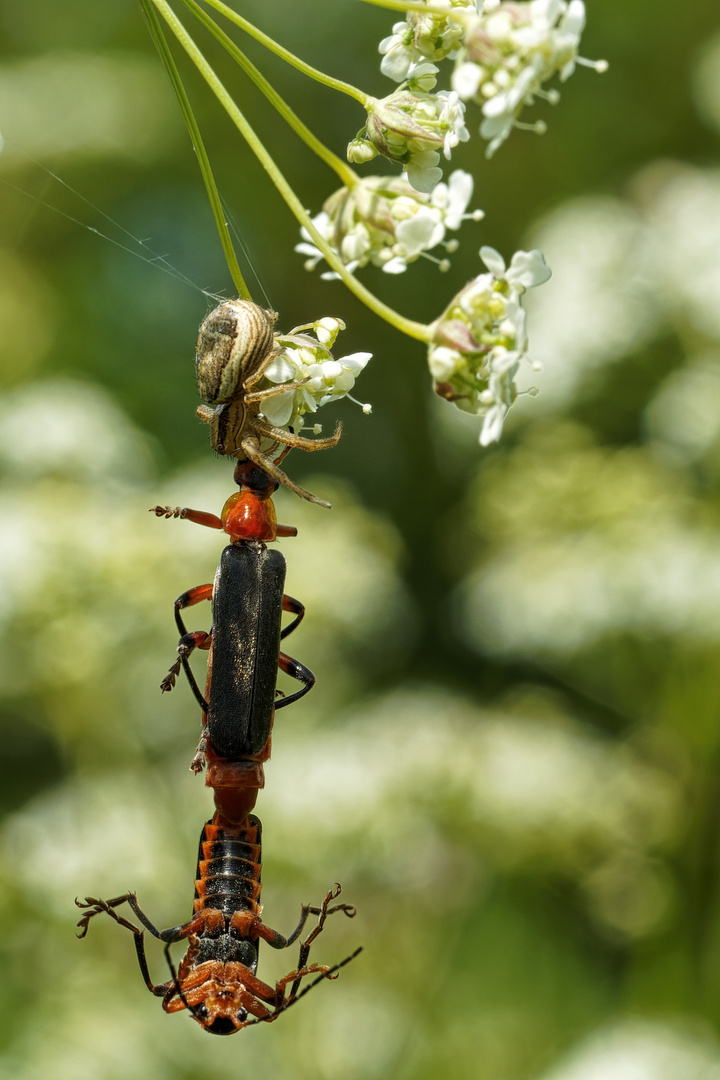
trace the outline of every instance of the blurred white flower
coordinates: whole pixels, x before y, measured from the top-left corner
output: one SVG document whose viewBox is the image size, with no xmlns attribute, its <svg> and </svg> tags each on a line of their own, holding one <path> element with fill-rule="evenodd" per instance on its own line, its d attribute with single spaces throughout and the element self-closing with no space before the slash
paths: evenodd
<svg viewBox="0 0 720 1080">
<path fill-rule="evenodd" d="M 599 365 L 611 363 L 646 343 L 664 325 L 669 304 L 662 298 L 657 277 L 659 268 L 646 257 L 647 231 L 641 215 L 628 204 L 609 198 L 586 198 L 566 203 L 544 220 L 534 232 L 531 240 L 545 253 L 553 268 L 553 288 L 532 291 L 525 301 L 533 329 L 533 357 L 542 365 L 544 392 L 538 406 L 543 410 L 559 410 Z"/>
<path fill-rule="evenodd" d="M 686 1031 L 679 1025 L 629 1019 L 615 1026 L 596 1031 L 567 1056 L 565 1060 L 542 1074 L 541 1080 L 720 1080 L 720 1045 L 715 1038 L 702 1032 L 695 1018 Z"/>
<path fill-rule="evenodd" d="M 606 198 L 581 199 L 565 204 L 543 221 L 531 239 L 546 252 L 553 267 L 553 288 L 532 293 L 526 305 L 533 325 L 533 356 L 544 366 L 546 392 L 539 407 L 556 410 L 581 388 L 595 367 L 625 357 L 670 328 L 683 339 L 689 331 L 719 341 L 720 333 L 720 172 L 658 161 L 643 169 L 632 181 L 634 203 Z"/>
<path fill-rule="evenodd" d="M 121 477 L 128 481 L 142 477 L 150 467 L 150 450 L 146 442 L 108 395 L 99 387 L 87 382 L 58 379 L 23 386 L 12 392 L 0 396 L 0 461 L 18 478 L 43 476 L 50 472 L 85 481 L 107 478 L 110 483 L 117 483 Z"/>
<path fill-rule="evenodd" d="M 720 352 L 715 351 L 704 353 L 691 359 L 682 367 L 672 372 L 662 383 L 645 411 L 646 423 L 650 436 L 671 451 L 674 458 L 682 462 L 691 462 L 699 459 L 712 447 L 720 443 Z"/>
<path fill-rule="evenodd" d="M 452 82 L 454 88 L 464 100 L 472 99 L 481 105 L 484 118 L 479 133 L 489 141 L 488 156 L 492 155 L 514 127 L 530 127 L 539 132 L 546 130 L 544 122 L 528 125 L 519 123 L 518 117 L 525 105 L 531 105 L 536 97 L 543 97 L 553 104 L 560 98 L 557 90 L 543 90 L 543 84 L 557 74 L 563 82 L 572 74 L 577 63 L 590 63 L 577 56 L 580 38 L 586 20 L 583 0 L 536 0 L 525 2 L 508 1 L 485 8 L 476 17 L 468 19 Z M 607 64 L 602 61 L 588 65 L 604 72 Z"/>
<path fill-rule="evenodd" d="M 286 733 L 286 753 L 274 756 L 275 784 L 265 792 L 265 819 L 273 819 L 284 859 L 303 860 L 286 822 L 300 814 L 312 832 L 318 852 L 340 842 L 343 831 L 358 838 L 352 846 L 355 859 L 362 860 L 390 875 L 409 834 L 414 836 L 419 816 L 426 844 L 433 844 L 432 822 L 455 805 L 465 806 L 468 821 L 475 822 L 477 851 L 494 864 L 505 867 L 536 859 L 541 851 L 546 864 L 583 880 L 589 870 L 603 868 L 621 843 L 642 856 L 672 834 L 680 807 L 680 792 L 673 777 L 641 760 L 627 747 L 588 733 L 587 728 L 566 716 L 540 717 L 530 702 L 522 713 L 480 710 L 463 700 L 426 687 L 422 690 L 398 690 L 346 719 L 339 730 L 326 733 L 321 744 L 299 733 Z M 362 748 L 379 743 L 383 745 L 383 757 L 368 758 Z M 396 824 L 391 836 L 386 832 L 388 819 Z M 292 775 L 302 777 L 301 785 L 291 783 Z M 407 740 L 408 724 L 412 725 L 413 739 Z"/>
<path fill-rule="evenodd" d="M 720 171 L 660 164 L 656 169 L 651 168 L 640 174 L 638 185 L 642 194 L 644 188 L 648 190 L 644 208 L 648 225 L 645 256 L 647 272 L 655 277 L 663 295 L 664 305 L 675 318 L 680 331 L 689 323 L 695 329 L 720 341 Z"/>
<path fill-rule="evenodd" d="M 527 289 L 544 283 L 552 275 L 539 251 L 516 252 L 508 269 L 496 249 L 482 247 L 480 254 L 490 272 L 474 279 L 455 297 L 435 325 L 433 341 L 429 347 L 428 362 L 436 393 L 465 411 L 484 417 L 479 441 L 486 446 L 500 437 L 507 412 L 517 397 L 515 379 L 521 360 L 527 358 L 526 321 L 520 298 Z"/>
<path fill-rule="evenodd" d="M 352 189 L 342 188 L 326 200 L 322 212 L 313 219 L 313 224 L 352 272 L 371 263 L 392 274 L 403 273 L 409 264 L 444 241 L 446 229 L 457 230 L 462 223 L 474 187 L 470 173 L 455 170 L 446 183 L 439 183 L 430 194 L 419 193 L 402 177 L 371 177 L 360 180 Z M 306 268 L 313 269 L 323 257 L 303 228 L 304 241 L 294 249 L 307 257 Z M 482 211 L 476 211 L 468 216 L 476 221 L 482 218 Z M 321 276 L 326 279 L 337 278 L 336 272 L 328 271 Z"/>
<path fill-rule="evenodd" d="M 492 550 L 466 578 L 457 592 L 469 638 L 483 651 L 501 655 L 572 656 L 603 641 L 609 635 L 627 634 L 664 639 L 683 635 L 688 642 L 720 641 L 720 550 L 714 523 L 701 523 L 696 509 L 678 496 L 664 466 L 659 465 L 648 450 L 613 451 L 561 442 L 554 448 L 538 437 L 538 442 L 520 450 L 524 488 L 510 499 L 504 490 L 490 488 L 477 511 L 487 528 L 488 509 L 504 498 L 507 509 L 492 527 L 498 533 Z"/>
</svg>

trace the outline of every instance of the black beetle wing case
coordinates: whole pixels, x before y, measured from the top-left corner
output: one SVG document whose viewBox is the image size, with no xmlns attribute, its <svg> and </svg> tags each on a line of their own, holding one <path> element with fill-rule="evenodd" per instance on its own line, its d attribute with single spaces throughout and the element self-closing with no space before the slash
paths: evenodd
<svg viewBox="0 0 720 1080">
<path fill-rule="evenodd" d="M 208 701 L 208 734 L 215 752 L 222 757 L 236 759 L 260 753 L 271 732 L 275 702 L 286 563 L 280 551 L 267 549 L 263 544 L 244 544 L 225 547 L 215 579 L 213 597 L 213 633 L 211 682 Z"/>
</svg>

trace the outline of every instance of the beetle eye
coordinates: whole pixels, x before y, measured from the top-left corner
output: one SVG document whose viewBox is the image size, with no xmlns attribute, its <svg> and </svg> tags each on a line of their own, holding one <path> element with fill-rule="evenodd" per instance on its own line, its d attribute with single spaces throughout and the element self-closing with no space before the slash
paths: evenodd
<svg viewBox="0 0 720 1080">
<path fill-rule="evenodd" d="M 205 1004 L 201 1004 L 201 1005 L 197 1007 L 196 1012 L 199 1017 L 204 1020 L 207 1019 L 209 1014 L 207 1006 Z"/>
<path fill-rule="evenodd" d="M 237 1018 L 238 1022 L 242 1023 L 246 1021 L 248 1014 L 247 1010 L 243 1007 L 238 1011 Z"/>
</svg>

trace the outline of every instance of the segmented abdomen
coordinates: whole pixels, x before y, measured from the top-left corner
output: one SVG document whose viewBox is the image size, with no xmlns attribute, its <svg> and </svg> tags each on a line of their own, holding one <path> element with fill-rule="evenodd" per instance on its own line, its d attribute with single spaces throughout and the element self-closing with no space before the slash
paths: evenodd
<svg viewBox="0 0 720 1080">
<path fill-rule="evenodd" d="M 229 917 L 236 911 L 248 911 L 259 917 L 261 910 L 259 900 L 261 889 L 261 822 L 253 815 L 249 815 L 239 824 L 215 825 L 214 819 L 205 825 L 200 842 L 195 890 L 194 913 L 208 908 L 217 909 Z"/>
</svg>

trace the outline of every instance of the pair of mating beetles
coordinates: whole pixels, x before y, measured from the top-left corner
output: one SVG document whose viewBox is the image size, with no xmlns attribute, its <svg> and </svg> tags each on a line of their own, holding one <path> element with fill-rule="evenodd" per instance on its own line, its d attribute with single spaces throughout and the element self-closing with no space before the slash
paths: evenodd
<svg viewBox="0 0 720 1080">
<path fill-rule="evenodd" d="M 214 407 L 200 406 L 197 414 L 211 424 L 211 439 L 216 452 L 239 459 L 233 475 L 240 490 L 228 499 L 220 516 L 184 508 L 154 507 L 156 516 L 182 518 L 226 532 L 231 542 L 223 551 L 214 582 L 189 589 L 174 604 L 179 633 L 178 658 L 160 686 L 169 691 L 183 668 L 202 711 L 202 734 L 191 768 L 198 773 L 206 764 L 206 785 L 213 789 L 216 812 L 202 831 L 198 858 L 193 918 L 161 932 L 146 916 L 132 892 L 104 901 L 90 896 L 77 904 L 85 910 L 79 924 L 83 938 L 93 917 L 104 912 L 133 933 L 139 965 L 149 991 L 162 998 L 165 1012 L 187 1009 L 206 1032 L 228 1035 L 252 1024 L 272 1021 L 319 982 L 335 975 L 360 949 L 335 966 L 308 964 L 310 947 L 330 914 L 341 911 L 352 918 L 355 908 L 345 904 L 332 905 L 341 887 L 330 890 L 319 907 L 303 904 L 299 923 L 287 938 L 264 924 L 261 918 L 261 822 L 252 812 L 264 780 L 263 763 L 269 758 L 274 711 L 301 698 L 316 681 L 309 669 L 280 650 L 281 641 L 298 626 L 305 612 L 302 603 L 284 594 L 286 563 L 280 551 L 265 546 L 277 538 L 297 535 L 296 527 L 278 525 L 271 497 L 281 483 L 311 501 L 328 505 L 293 483 L 278 466 L 290 447 L 317 449 L 337 444 L 341 430 L 328 439 L 310 440 L 267 424 L 260 414 L 261 401 L 301 384 L 287 384 L 254 391 L 273 356 L 275 315 L 245 301 L 229 301 L 216 308 L 201 325 L 195 369 L 201 394 Z M 256 976 L 260 940 L 283 949 L 300 938 L 310 913 L 318 916 L 317 924 L 300 945 L 298 966 L 271 987 Z M 164 943 L 171 979 L 156 986 L 151 979 L 144 949 L 144 930 L 120 915 L 117 909 L 126 902 L 144 928 Z M 181 613 L 204 600 L 212 601 L 213 623 L 210 632 L 188 632 Z M 195 680 L 188 658 L 195 649 L 208 650 L 208 673 L 204 694 Z M 277 697 L 277 667 L 303 684 L 294 694 Z M 186 939 L 189 949 L 176 970 L 170 955 L 170 945 Z M 282 612 L 294 614 L 294 619 L 282 629 Z M 262 453 L 260 440 L 272 440 L 272 450 Z M 277 457 L 270 456 L 281 444 L 287 448 Z"/>
</svg>

